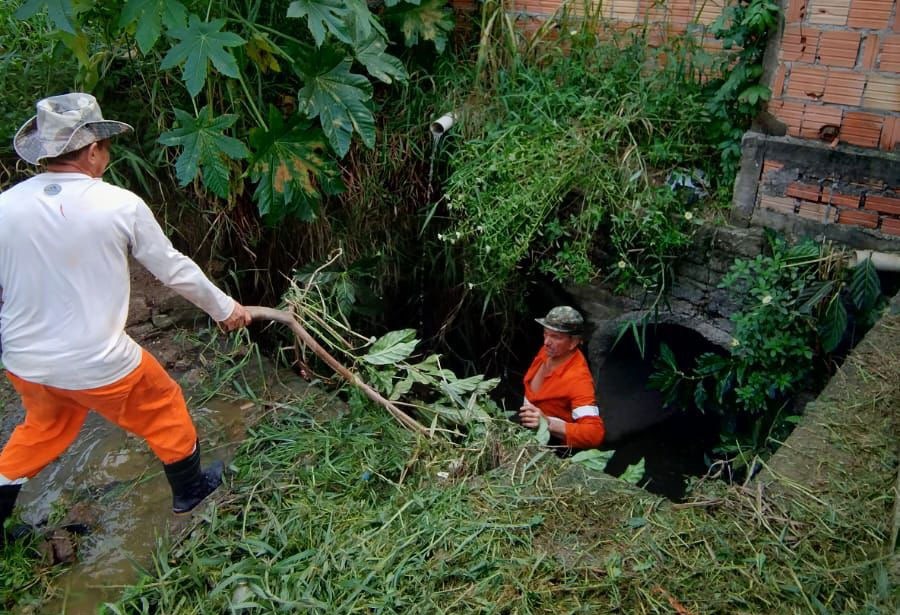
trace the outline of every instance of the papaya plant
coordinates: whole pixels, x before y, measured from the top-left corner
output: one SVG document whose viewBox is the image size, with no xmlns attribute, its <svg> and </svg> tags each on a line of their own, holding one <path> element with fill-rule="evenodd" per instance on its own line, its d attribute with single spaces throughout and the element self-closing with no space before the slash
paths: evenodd
<svg viewBox="0 0 900 615">
<path fill-rule="evenodd" d="M 342 190 L 338 161 L 346 155 L 355 139 L 370 149 L 375 144 L 375 83 L 390 85 L 407 81 L 409 75 L 399 55 L 405 47 L 428 46 L 442 53 L 453 24 L 446 0 L 296 0 L 290 1 L 232 0 L 218 3 L 187 0 L 25 0 L 15 13 L 20 20 L 47 19 L 54 29 L 53 38 L 80 66 L 75 86 L 98 94 L 118 92 L 115 70 L 124 63 L 155 92 L 161 83 L 180 83 L 182 88 L 154 97 L 160 102 L 157 145 L 175 149 L 175 179 L 180 187 L 191 187 L 199 196 L 224 208 L 245 197 L 253 202 L 264 222 L 275 227 L 288 216 L 308 221 L 316 217 L 323 197 Z M 116 99 L 108 95 L 100 100 L 115 107 Z"/>
</svg>

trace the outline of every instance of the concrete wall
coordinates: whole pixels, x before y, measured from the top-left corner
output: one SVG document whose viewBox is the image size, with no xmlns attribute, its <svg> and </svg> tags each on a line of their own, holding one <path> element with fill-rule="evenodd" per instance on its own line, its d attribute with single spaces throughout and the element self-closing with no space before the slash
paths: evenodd
<svg viewBox="0 0 900 615">
<path fill-rule="evenodd" d="M 601 283 L 567 289 L 592 325 L 592 334 L 587 344 L 589 357 L 594 370 L 601 367 L 618 334 L 622 324 L 647 318 L 651 322 L 683 326 L 697 332 L 713 344 L 728 348 L 732 339 L 733 324 L 728 319 L 735 309 L 726 291 L 718 286 L 736 258 L 752 258 L 761 253 L 764 240 L 762 230 L 757 228 L 743 229 L 701 226 L 693 239 L 691 247 L 676 265 L 671 287 L 661 303 L 654 305 L 658 298 L 656 293 L 648 293 L 636 288 L 626 295 L 615 294 Z"/>
</svg>

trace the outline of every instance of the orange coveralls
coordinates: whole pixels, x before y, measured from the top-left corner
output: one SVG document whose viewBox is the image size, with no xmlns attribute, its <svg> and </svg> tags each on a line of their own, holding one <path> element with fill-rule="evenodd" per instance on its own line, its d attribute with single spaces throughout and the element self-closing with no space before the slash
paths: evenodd
<svg viewBox="0 0 900 615">
<path fill-rule="evenodd" d="M 94 410 L 113 423 L 145 439 L 162 463 L 172 463 L 191 455 L 197 443 L 197 435 L 180 388 L 153 356 L 142 348 L 142 360 L 138 367 L 123 378 L 109 385 L 85 390 L 67 390 L 26 381 L 7 371 L 7 376 L 21 397 L 26 413 L 24 422 L 16 427 L 0 455 L 0 479 L 15 483 L 24 478 L 32 478 L 64 452 L 77 436 L 89 410 Z"/>
<path fill-rule="evenodd" d="M 568 360 L 547 375 L 538 391 L 532 389 L 531 384 L 541 365 L 547 360 L 546 349 L 542 347 L 526 373 L 523 381 L 526 399 L 539 408 L 545 415 L 561 419 L 566 422 L 565 444 L 572 448 L 592 448 L 600 445 L 605 435 L 604 425 L 597 409 L 593 379 L 586 361 L 581 351 L 576 349 Z"/>
</svg>

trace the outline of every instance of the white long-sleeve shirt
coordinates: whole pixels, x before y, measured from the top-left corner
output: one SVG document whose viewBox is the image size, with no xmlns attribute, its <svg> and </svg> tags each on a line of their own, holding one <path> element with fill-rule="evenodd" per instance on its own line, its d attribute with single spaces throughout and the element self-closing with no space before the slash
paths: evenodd
<svg viewBox="0 0 900 615">
<path fill-rule="evenodd" d="M 192 260 L 175 250 L 143 200 L 133 193 L 80 173 L 45 172 L 20 183 L 0 195 L 0 287 L 3 301 L 0 311 L 0 334 L 4 367 L 24 380 L 70 390 L 87 389 L 107 385 L 127 375 L 141 363 L 141 347 L 124 332 L 130 297 L 128 251 L 163 283 L 180 294 L 219 322 L 228 318 L 236 303 L 216 287 Z"/>
</svg>

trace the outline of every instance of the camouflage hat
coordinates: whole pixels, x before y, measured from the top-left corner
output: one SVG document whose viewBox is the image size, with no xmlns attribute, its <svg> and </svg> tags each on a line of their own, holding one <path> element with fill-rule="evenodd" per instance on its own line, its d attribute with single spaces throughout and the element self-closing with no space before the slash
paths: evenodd
<svg viewBox="0 0 900 615">
<path fill-rule="evenodd" d="M 578 311 L 569 306 L 558 306 L 551 309 L 545 317 L 535 319 L 539 324 L 548 329 L 572 335 L 576 335 L 581 333 L 584 326 L 584 319 Z"/>
<path fill-rule="evenodd" d="M 103 119 L 99 105 L 94 96 L 84 93 L 70 93 L 40 100 L 36 105 L 37 114 L 20 127 L 14 138 L 14 148 L 21 158 L 32 164 L 38 164 L 42 159 L 56 157 L 79 149 L 95 142 L 132 130 L 131 126 L 125 123 Z"/>
</svg>

